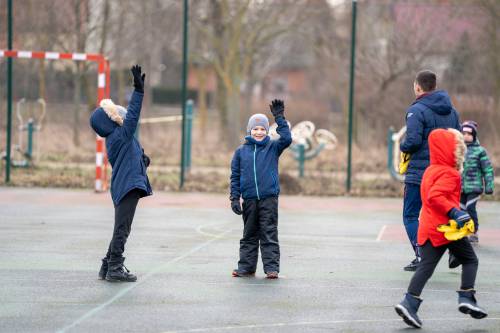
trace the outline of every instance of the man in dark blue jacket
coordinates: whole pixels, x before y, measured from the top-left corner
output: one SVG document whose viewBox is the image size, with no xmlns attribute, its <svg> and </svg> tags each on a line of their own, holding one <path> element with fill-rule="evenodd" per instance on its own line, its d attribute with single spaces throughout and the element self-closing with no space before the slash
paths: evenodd
<svg viewBox="0 0 500 333">
<path fill-rule="evenodd" d="M 113 282 L 118 281 L 132 282 L 137 280 L 136 275 L 131 274 L 123 264 L 125 258 L 123 257 L 124 247 L 131 230 L 131 226 L 139 199 L 152 194 L 152 190 L 145 170 L 149 164 L 149 158 L 145 155 L 139 142 L 134 136 L 140 115 L 144 91 L 144 84 L 145 74 L 141 74 L 141 67 L 136 65 L 131 69 L 134 79 L 134 91 L 127 109 L 114 104 L 111 100 L 103 100 L 99 108 L 94 111 L 90 119 L 91 126 L 98 135 L 106 138 L 106 147 L 109 161 L 112 167 L 111 194 L 115 209 L 115 220 L 113 234 L 106 256 L 102 259 L 102 263 L 98 278 Z"/>
<path fill-rule="evenodd" d="M 452 106 L 449 95 L 443 90 L 436 90 L 436 74 L 429 70 L 425 70 L 418 73 L 414 82 L 414 91 L 417 98 L 406 111 L 406 136 L 400 145 L 400 150 L 411 155 L 405 178 L 403 217 L 404 224 L 410 241 L 415 253 L 415 259 L 403 269 L 409 271 L 415 271 L 420 259 L 417 241 L 418 221 L 420 210 L 422 205 L 420 193 L 420 186 L 423 173 L 430 163 L 428 137 L 431 131 L 437 128 L 452 128 L 460 130 L 460 122 L 458 113 Z"/>
<path fill-rule="evenodd" d="M 243 214 L 244 227 L 243 237 L 240 241 L 240 258 L 237 269 L 232 272 L 234 277 L 248 276 L 255 274 L 258 258 L 259 242 L 264 269 L 267 278 L 273 279 L 278 278 L 280 263 L 280 251 L 278 239 L 278 198 L 280 191 L 278 169 L 278 161 L 281 154 L 292 142 L 291 133 L 287 122 L 284 117 L 284 102 L 279 100 L 274 100 L 270 106 L 271 111 L 278 126 L 277 132 L 281 138 L 272 141 L 268 135 L 269 127 L 269 122 L 265 114 L 255 114 L 248 121 L 246 142 L 235 150 L 231 165 L 231 172 L 230 197 L 232 210 L 239 215 Z M 243 209 L 242 211 L 239 197 L 243 197 Z"/>
</svg>

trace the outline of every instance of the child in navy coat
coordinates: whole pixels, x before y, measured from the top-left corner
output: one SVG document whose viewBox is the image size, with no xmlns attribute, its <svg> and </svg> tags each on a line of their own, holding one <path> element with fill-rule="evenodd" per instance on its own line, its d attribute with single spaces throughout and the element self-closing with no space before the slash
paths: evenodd
<svg viewBox="0 0 500 333">
<path fill-rule="evenodd" d="M 278 170 L 278 161 L 281 154 L 292 142 L 291 133 L 287 122 L 284 117 L 284 102 L 279 100 L 274 100 L 270 106 L 271 111 L 278 125 L 277 132 L 281 137 L 277 140 L 273 140 L 268 136 L 269 126 L 268 118 L 263 114 L 255 114 L 249 120 L 244 144 L 237 148 L 231 163 L 231 180 L 230 197 L 232 210 L 239 215 L 243 214 L 244 228 L 243 237 L 240 241 L 240 259 L 238 263 L 238 268 L 233 271 L 233 277 L 251 276 L 255 274 L 258 258 L 259 244 L 264 268 L 267 278 L 273 279 L 278 278 L 280 263 L 280 251 L 278 237 L 278 197 L 280 192 Z M 239 197 L 243 197 L 243 208 L 242 210 Z"/>
<path fill-rule="evenodd" d="M 97 134 L 106 139 L 106 147 L 109 161 L 112 167 L 111 194 L 115 210 L 115 220 L 112 240 L 109 245 L 106 255 L 102 260 L 101 268 L 98 275 L 100 279 L 105 279 L 112 282 L 119 281 L 133 282 L 137 279 L 135 275 L 131 274 L 123 264 L 125 258 L 123 257 L 124 247 L 131 230 L 131 226 L 139 199 L 152 194 L 152 190 L 145 170 L 149 164 L 149 158 L 145 155 L 139 142 L 134 136 L 140 115 L 144 91 L 144 84 L 145 74 L 141 74 L 141 67 L 137 65 L 131 69 L 134 79 L 134 91 L 131 97 L 130 104 L 127 109 L 114 104 L 111 100 L 103 100 L 98 108 L 92 114 L 90 120 L 91 126 Z"/>
</svg>

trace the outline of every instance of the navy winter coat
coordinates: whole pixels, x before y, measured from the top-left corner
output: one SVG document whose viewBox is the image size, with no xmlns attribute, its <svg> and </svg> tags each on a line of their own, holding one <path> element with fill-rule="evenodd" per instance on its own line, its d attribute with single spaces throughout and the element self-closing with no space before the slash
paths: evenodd
<svg viewBox="0 0 500 333">
<path fill-rule="evenodd" d="M 146 172 L 146 167 L 143 160 L 143 150 L 139 142 L 134 136 L 140 115 L 143 97 L 143 93 L 134 91 L 132 95 L 125 119 L 122 126 L 111 120 L 101 107 L 96 109 L 92 115 L 90 120 L 91 126 L 99 136 L 106 138 L 106 147 L 109 161 L 112 167 L 111 190 L 111 194 L 114 205 L 118 205 L 124 196 L 133 189 L 139 189 L 143 191 L 143 197 L 153 194 Z"/>
<path fill-rule="evenodd" d="M 460 130 L 460 122 L 458 113 L 453 107 L 449 96 L 446 91 L 438 90 L 422 96 L 413 102 L 406 112 L 406 127 L 407 125 L 406 138 L 400 143 L 400 151 L 411 154 L 409 165 L 405 178 L 405 183 L 415 184 L 419 185 L 425 170 L 430 164 L 428 137 L 431 131 L 437 128 L 452 128 Z"/>
<path fill-rule="evenodd" d="M 257 141 L 250 136 L 245 137 L 246 142 L 237 149 L 234 154 L 231 165 L 231 185 L 230 192 L 231 198 L 256 199 L 262 199 L 279 195 L 280 191 L 278 169 L 278 161 L 281 154 L 292 142 L 291 132 L 284 117 L 279 117 L 275 120 L 278 125 L 277 132 L 281 137 L 277 140 L 270 140 L 269 135 L 263 141 Z"/>
</svg>

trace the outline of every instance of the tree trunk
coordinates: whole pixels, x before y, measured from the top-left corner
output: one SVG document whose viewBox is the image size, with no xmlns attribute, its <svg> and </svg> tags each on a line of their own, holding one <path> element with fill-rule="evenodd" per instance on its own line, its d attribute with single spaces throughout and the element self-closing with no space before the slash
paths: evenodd
<svg viewBox="0 0 500 333">
<path fill-rule="evenodd" d="M 232 79 L 233 85 L 232 89 L 228 90 L 227 99 L 227 110 L 229 123 L 228 130 L 228 148 L 234 148 L 239 145 L 240 139 L 241 130 L 240 111 L 240 91 L 239 87 L 240 79 L 236 77 Z"/>
<path fill-rule="evenodd" d="M 80 119 L 80 112 L 81 92 L 82 84 L 81 77 L 80 62 L 76 62 L 76 72 L 73 78 L 74 83 L 73 114 L 73 142 L 75 146 L 79 147 L 80 145 L 79 131 Z"/>
</svg>

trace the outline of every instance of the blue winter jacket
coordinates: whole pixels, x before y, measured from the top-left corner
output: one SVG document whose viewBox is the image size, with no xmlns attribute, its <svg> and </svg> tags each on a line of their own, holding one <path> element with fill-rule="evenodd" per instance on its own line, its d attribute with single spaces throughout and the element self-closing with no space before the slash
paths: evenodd
<svg viewBox="0 0 500 333">
<path fill-rule="evenodd" d="M 424 95 L 413 102 L 406 112 L 406 123 L 407 129 L 405 138 L 400 145 L 400 151 L 411 154 L 409 165 L 405 178 L 405 183 L 415 184 L 420 185 L 423 174 L 425 170 L 430 164 L 428 137 L 431 131 L 437 128 L 452 128 L 460 130 L 460 122 L 458 113 L 453 107 L 449 96 L 446 91 L 438 90 Z"/>
<path fill-rule="evenodd" d="M 143 160 L 143 150 L 139 142 L 134 136 L 140 115 L 143 97 L 143 93 L 134 91 L 132 95 L 125 119 L 122 126 L 120 126 L 109 118 L 102 108 L 97 108 L 92 115 L 90 119 L 91 126 L 98 135 L 106 138 L 106 148 L 109 161 L 112 167 L 111 190 L 111 194 L 114 205 L 118 205 L 125 195 L 133 189 L 139 189 L 143 192 L 142 197 L 153 194 L 146 172 L 146 167 Z"/>
<path fill-rule="evenodd" d="M 277 140 L 270 140 L 269 135 L 263 141 L 257 141 L 250 136 L 245 137 L 246 142 L 237 149 L 234 154 L 231 165 L 231 185 L 230 192 L 231 199 L 239 199 L 240 195 L 244 199 L 262 199 L 279 195 L 280 191 L 278 168 L 279 155 L 291 144 L 292 140 L 290 129 L 284 117 L 279 117 L 275 120 L 278 125 L 277 132 L 281 137 Z"/>
</svg>

